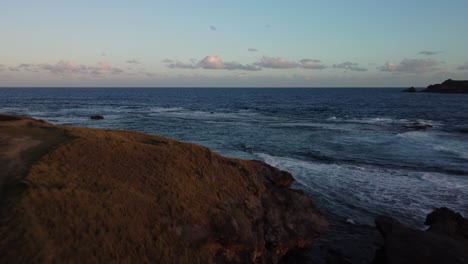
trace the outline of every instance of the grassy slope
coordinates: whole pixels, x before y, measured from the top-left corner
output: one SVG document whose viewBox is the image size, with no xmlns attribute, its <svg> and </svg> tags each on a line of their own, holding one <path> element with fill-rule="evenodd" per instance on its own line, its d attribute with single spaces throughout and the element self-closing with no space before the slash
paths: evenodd
<svg viewBox="0 0 468 264">
<path fill-rule="evenodd" d="M 16 197 L 14 206 L 2 214 L 9 217 L 0 225 L 0 252 L 5 262 L 18 262 L 23 259 L 32 262 L 53 262 L 59 260 L 71 263 L 91 262 L 104 263 L 115 261 L 126 263 L 144 262 L 175 263 L 210 263 L 222 247 L 225 256 L 234 255 L 249 244 L 253 247 L 264 247 L 262 238 L 254 230 L 263 228 L 260 219 L 252 219 L 262 205 L 258 203 L 266 188 L 258 174 L 261 163 L 224 158 L 200 146 L 179 142 L 156 136 L 128 132 L 78 128 L 53 127 L 36 122 L 32 125 L 14 129 L 28 136 L 38 138 L 42 143 L 22 153 L 23 160 L 30 162 L 40 157 L 21 178 L 16 178 L 25 188 L 13 195 L 11 191 L 7 193 L 9 197 Z M 45 155 L 46 149 L 62 143 L 52 151 Z M 9 129 L 4 127 L 0 131 L 5 133 Z"/>
</svg>

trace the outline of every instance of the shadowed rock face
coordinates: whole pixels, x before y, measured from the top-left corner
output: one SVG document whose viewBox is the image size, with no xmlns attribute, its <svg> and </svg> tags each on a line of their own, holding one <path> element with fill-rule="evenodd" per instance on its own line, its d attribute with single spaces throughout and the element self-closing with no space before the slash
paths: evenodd
<svg viewBox="0 0 468 264">
<path fill-rule="evenodd" d="M 449 79 L 440 84 L 429 85 L 426 89 L 425 89 L 420 92 L 437 93 L 468 93 L 468 81 L 461 81 L 453 80 Z"/>
<path fill-rule="evenodd" d="M 4 122 L 9 121 L 13 121 L 20 120 L 20 118 L 15 116 L 7 115 L 0 114 L 0 122 L 2 121 Z"/>
<path fill-rule="evenodd" d="M 384 216 L 377 217 L 376 222 L 377 227 L 384 239 L 384 246 L 377 252 L 373 263 L 378 264 L 406 264 L 404 263 L 413 264 L 464 264 L 468 263 L 468 219 L 464 218 L 460 215 L 446 208 L 439 208 L 427 216 L 425 224 L 431 227 L 426 231 L 416 230 L 407 227 L 392 218 Z"/>
<path fill-rule="evenodd" d="M 294 180 L 289 173 L 276 169 L 260 161 L 247 161 L 223 157 L 203 147 L 140 133 L 54 126 L 46 123 L 24 118 L 4 118 L 10 120 L 0 123 L 0 138 L 6 146 L 18 137 L 22 140 L 33 139 L 34 143 L 17 150 L 14 155 L 0 155 L 0 172 L 5 164 L 16 164 L 20 158 L 27 170 L 11 167 L 0 185 L 11 191 L 3 193 L 1 199 L 9 202 L 0 212 L 0 256 L 5 263 L 18 262 L 48 263 L 53 262 L 78 263 L 82 262 L 97 263 L 121 262 L 141 263 L 277 263 L 290 250 L 306 246 L 327 230 L 328 223 L 306 194 L 289 188 Z"/>
<path fill-rule="evenodd" d="M 409 88 L 408 88 L 402 91 L 402 92 L 413 93 L 418 91 L 413 87 Z"/>
</svg>

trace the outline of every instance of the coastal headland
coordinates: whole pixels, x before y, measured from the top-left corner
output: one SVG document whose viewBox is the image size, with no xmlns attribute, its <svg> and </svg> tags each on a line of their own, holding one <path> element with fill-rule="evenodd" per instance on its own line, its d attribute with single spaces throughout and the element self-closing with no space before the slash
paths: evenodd
<svg viewBox="0 0 468 264">
<path fill-rule="evenodd" d="M 289 173 L 276 169 L 262 162 L 226 158 L 200 146 L 142 133 L 56 126 L 45 122 L 24 117 L 0 115 L 1 206 L 0 249 L 3 263 L 27 262 L 42 263 L 60 262 L 67 263 L 106 263 L 113 262 L 142 263 L 278 263 L 290 250 L 307 246 L 327 230 L 328 222 L 307 195 L 290 187 L 294 180 Z"/>
</svg>

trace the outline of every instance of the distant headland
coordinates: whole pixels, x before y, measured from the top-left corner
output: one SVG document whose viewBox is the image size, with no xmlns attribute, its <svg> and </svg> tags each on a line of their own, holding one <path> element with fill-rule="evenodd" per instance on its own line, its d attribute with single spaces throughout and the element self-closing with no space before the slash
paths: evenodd
<svg viewBox="0 0 468 264">
<path fill-rule="evenodd" d="M 440 84 L 436 84 L 430 85 L 426 88 L 420 91 L 419 92 L 431 93 L 448 93 L 455 94 L 468 93 L 468 80 L 455 80 L 449 79 Z M 415 88 L 411 87 L 402 91 L 403 92 L 407 92 L 411 93 L 414 92 L 418 92 Z"/>
</svg>

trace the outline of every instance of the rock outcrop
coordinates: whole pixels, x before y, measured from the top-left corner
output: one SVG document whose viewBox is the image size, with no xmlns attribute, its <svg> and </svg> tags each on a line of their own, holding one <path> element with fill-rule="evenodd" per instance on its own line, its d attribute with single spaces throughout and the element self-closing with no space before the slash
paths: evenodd
<svg viewBox="0 0 468 264">
<path fill-rule="evenodd" d="M 468 219 L 464 218 L 460 215 L 446 208 L 438 208 L 427 216 L 425 224 L 431 227 L 426 231 L 412 229 L 402 224 L 393 218 L 382 216 L 377 217 L 376 222 L 377 227 L 384 239 L 384 246 L 377 252 L 373 263 L 376 264 L 411 264 L 464 264 L 468 263 Z"/>
<path fill-rule="evenodd" d="M 448 79 L 441 84 L 438 84 L 430 85 L 425 89 L 420 92 L 435 93 L 468 93 L 468 81 L 461 81 Z"/>
<path fill-rule="evenodd" d="M 138 263 L 278 263 L 285 254 L 296 248 L 306 247 L 327 230 L 328 222 L 307 195 L 290 187 L 294 180 L 290 174 L 258 161 L 248 161 L 223 157 L 204 147 L 140 133 L 57 126 L 27 118 L 1 116 L 0 121 L 0 179 L 2 205 L 0 212 L 0 255 L 3 263 L 21 262 L 44 263 L 110 263 L 115 262 Z"/>
<path fill-rule="evenodd" d="M 408 88 L 402 91 L 402 92 L 413 93 L 418 91 L 413 87 L 409 88 Z"/>
<path fill-rule="evenodd" d="M 417 123 L 414 123 L 402 126 L 408 129 L 416 130 L 420 131 L 423 130 L 431 129 L 433 126 L 429 124 L 421 123 L 415 122 Z"/>
<path fill-rule="evenodd" d="M 89 119 L 94 120 L 101 120 L 105 118 L 101 115 L 93 115 L 89 117 L 91 118 Z"/>
</svg>

